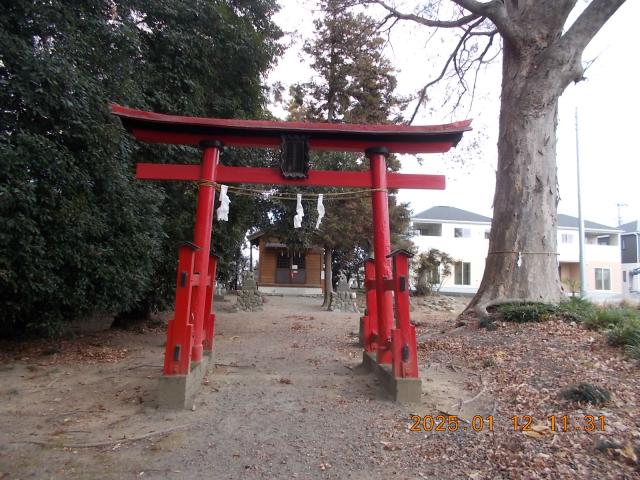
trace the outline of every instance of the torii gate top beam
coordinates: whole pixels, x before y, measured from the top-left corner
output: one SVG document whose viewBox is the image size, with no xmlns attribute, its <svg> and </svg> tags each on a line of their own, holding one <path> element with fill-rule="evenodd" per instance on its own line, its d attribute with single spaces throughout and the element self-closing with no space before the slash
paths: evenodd
<svg viewBox="0 0 640 480">
<path fill-rule="evenodd" d="M 420 126 L 394 125 L 374 125 L 244 120 L 206 118 L 168 115 L 127 108 L 116 104 L 111 104 L 111 112 L 120 118 L 125 128 L 139 140 L 147 142 L 172 144 L 199 145 L 202 141 L 213 140 L 223 141 L 226 146 L 248 147 L 279 148 L 281 144 L 283 135 L 302 135 L 308 137 L 310 150 L 325 150 L 363 152 L 369 148 L 384 147 L 391 153 L 405 153 L 409 154 L 446 152 L 461 140 L 463 132 L 470 130 L 471 119 L 448 124 Z"/>
</svg>

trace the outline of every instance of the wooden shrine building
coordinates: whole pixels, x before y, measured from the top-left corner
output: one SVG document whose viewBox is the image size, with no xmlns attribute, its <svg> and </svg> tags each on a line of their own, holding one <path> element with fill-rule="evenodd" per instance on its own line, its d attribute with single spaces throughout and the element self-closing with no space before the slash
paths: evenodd
<svg viewBox="0 0 640 480">
<path fill-rule="evenodd" d="M 258 232 L 247 237 L 251 245 L 259 248 L 259 262 L 255 274 L 259 291 L 272 294 L 307 295 L 320 294 L 324 293 L 324 283 L 322 274 L 323 268 L 323 251 L 322 247 L 316 247 L 299 250 L 289 248 L 276 237 L 263 232 Z"/>
</svg>

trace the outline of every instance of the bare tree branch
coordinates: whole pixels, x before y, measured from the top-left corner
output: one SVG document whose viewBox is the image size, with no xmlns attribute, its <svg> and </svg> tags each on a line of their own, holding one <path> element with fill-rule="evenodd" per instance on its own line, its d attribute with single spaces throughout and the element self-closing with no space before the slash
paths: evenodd
<svg viewBox="0 0 640 480">
<path fill-rule="evenodd" d="M 428 82 L 420 91 L 418 97 L 418 102 L 415 107 L 408 124 L 411 124 L 414 120 L 420 108 L 426 97 L 427 90 L 432 86 L 444 78 L 449 67 L 453 63 L 457 75 L 460 79 L 460 70 L 458 66 L 457 59 L 460 50 L 474 29 L 484 22 L 484 18 L 481 17 L 476 19 L 476 21 L 466 27 L 463 34 L 455 47 L 447 59 L 439 75 L 434 79 Z M 463 86 L 466 92 L 466 85 Z"/>
<path fill-rule="evenodd" d="M 493 32 L 476 32 L 468 30 L 458 57 L 454 61 L 454 68 L 457 78 L 457 84 L 461 86 L 462 90 L 457 93 L 457 100 L 453 108 L 454 111 L 460 106 L 462 99 L 469 91 L 471 100 L 469 110 L 471 109 L 473 102 L 477 85 L 478 77 L 479 72 L 482 66 L 488 63 L 485 59 L 489 52 L 493 44 L 494 37 L 498 34 L 497 30 Z M 479 55 L 475 55 L 476 49 L 476 42 L 470 48 L 467 43 L 472 39 L 475 34 L 488 37 L 486 44 Z M 473 81 L 470 88 L 467 79 L 472 69 L 476 71 L 473 74 Z"/>
<path fill-rule="evenodd" d="M 401 20 L 392 14 L 390 12 L 384 19 L 377 24 L 376 30 L 382 33 L 386 33 L 390 34 L 392 28 Z M 382 28 L 391 20 L 393 21 L 391 23 L 387 28 Z"/>
<path fill-rule="evenodd" d="M 520 36 L 514 24 L 510 19 L 506 8 L 502 0 L 494 0 L 487 2 L 480 2 L 476 0 L 451 0 L 451 1 L 476 15 L 488 18 L 495 24 L 502 37 L 516 45 L 520 43 Z"/>
<path fill-rule="evenodd" d="M 593 0 L 586 8 L 569 29 L 561 38 L 558 46 L 561 49 L 568 48 L 580 56 L 587 45 L 606 22 L 618 9 L 626 0 Z"/>
<path fill-rule="evenodd" d="M 470 36 L 488 36 L 492 37 L 499 33 L 497 29 L 494 29 L 494 30 L 478 32 L 475 31 L 470 33 Z"/>
<path fill-rule="evenodd" d="M 371 0 L 371 3 L 376 3 L 380 5 L 388 11 L 392 15 L 399 19 L 412 21 L 429 27 L 440 28 L 455 28 L 464 26 L 472 22 L 480 17 L 480 15 L 474 13 L 467 15 L 455 20 L 435 20 L 426 18 L 419 15 L 403 13 L 381 0 Z"/>
<path fill-rule="evenodd" d="M 493 0 L 489 2 L 482 2 L 475 0 L 451 0 L 455 3 L 469 11 L 476 14 L 480 16 L 489 16 L 490 10 L 496 6 L 503 6 L 503 2 L 499 0 Z"/>
<path fill-rule="evenodd" d="M 409 124 L 413 122 L 426 99 L 429 88 L 441 81 L 448 78 L 456 78 L 462 92 L 458 91 L 458 99 L 454 109 L 458 107 L 462 98 L 470 89 L 470 85 L 465 81 L 465 76 L 475 68 L 475 73 L 471 89 L 475 92 L 478 74 L 478 70 L 487 63 L 494 41 L 495 36 L 499 34 L 503 36 L 515 35 L 513 30 L 515 23 L 510 21 L 502 1 L 498 0 L 493 0 L 489 2 L 481 2 L 474 0 L 449 0 L 460 8 L 459 12 L 460 18 L 448 20 L 438 20 L 439 10 L 427 10 L 415 13 L 404 13 L 398 10 L 386 0 L 353 0 L 353 4 L 377 4 L 384 8 L 387 13 L 378 23 L 377 27 L 379 31 L 389 32 L 400 20 L 409 21 L 432 28 L 434 33 L 440 28 L 461 28 L 464 32 L 447 58 L 439 74 L 423 86 L 416 96 L 417 102 L 408 122 Z M 484 48 L 466 44 L 472 37 L 478 40 L 483 37 L 488 39 Z M 465 9 L 471 13 L 465 15 Z M 439 2 L 438 7 L 446 2 Z M 489 21 L 493 22 L 490 27 Z"/>
<path fill-rule="evenodd" d="M 545 50 L 540 65 L 545 67 L 539 69 L 538 73 L 542 75 L 547 71 L 557 71 L 557 75 L 545 78 L 549 81 L 546 92 L 559 96 L 570 82 L 578 82 L 584 79 L 584 66 L 582 62 L 582 56 L 584 49 L 610 17 L 615 13 L 625 0 L 593 0 L 585 9 L 567 31 Z"/>
<path fill-rule="evenodd" d="M 477 61 L 478 65 L 475 71 L 472 90 L 470 103 L 467 115 L 470 113 L 474 102 L 476 89 L 478 80 L 478 76 L 482 65 L 489 63 L 495 58 L 495 56 L 487 61 L 484 60 L 486 56 L 492 47 L 495 36 L 497 34 L 497 30 L 495 33 L 490 36 L 486 46 L 480 55 L 475 61 Z"/>
<path fill-rule="evenodd" d="M 456 47 L 454 51 L 448 58 L 443 68 L 440 73 L 437 77 L 426 84 L 421 90 L 419 94 L 418 102 L 413 112 L 411 117 L 407 123 L 412 124 L 421 106 L 425 99 L 428 88 L 432 86 L 438 82 L 443 79 L 448 69 L 450 64 L 455 56 L 462 42 L 462 39 Z"/>
</svg>

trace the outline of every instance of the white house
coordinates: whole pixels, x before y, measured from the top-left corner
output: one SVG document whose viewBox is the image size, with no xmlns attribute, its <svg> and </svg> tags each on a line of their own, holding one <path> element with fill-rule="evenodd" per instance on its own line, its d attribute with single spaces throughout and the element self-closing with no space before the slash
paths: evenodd
<svg viewBox="0 0 640 480">
<path fill-rule="evenodd" d="M 441 291 L 445 293 L 472 294 L 476 292 L 482 279 L 489 242 L 491 218 L 453 207 L 443 206 L 435 206 L 412 217 L 412 222 L 415 234 L 413 240 L 421 253 L 433 248 L 446 252 L 456 260 L 452 275 L 444 279 Z M 587 284 L 586 289 L 589 296 L 595 298 L 605 298 L 622 292 L 620 246 L 620 230 L 585 220 L 585 256 Z M 578 218 L 560 214 L 558 218 L 558 255 L 560 279 L 565 280 L 572 279 L 579 283 L 579 269 Z M 566 284 L 571 282 L 565 282 L 565 289 L 570 290 Z"/>
<path fill-rule="evenodd" d="M 448 278 L 443 278 L 442 292 L 453 293 L 472 294 L 477 291 L 484 271 L 485 259 L 488 249 L 491 218 L 449 206 L 436 206 L 422 212 L 411 218 L 415 234 L 413 241 L 421 253 L 433 248 L 440 250 L 448 254 L 456 260 L 453 269 L 453 274 Z"/>
</svg>

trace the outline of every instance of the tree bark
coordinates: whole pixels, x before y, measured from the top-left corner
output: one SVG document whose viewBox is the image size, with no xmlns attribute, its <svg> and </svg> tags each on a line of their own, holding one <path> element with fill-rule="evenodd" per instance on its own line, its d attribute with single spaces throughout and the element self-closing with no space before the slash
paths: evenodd
<svg viewBox="0 0 640 480">
<path fill-rule="evenodd" d="M 487 315 L 487 307 L 503 303 L 530 301 L 556 303 L 562 298 L 558 272 L 557 239 L 556 235 L 558 198 L 556 160 L 556 133 L 558 98 L 564 88 L 558 88 L 562 82 L 559 78 L 564 72 L 545 68 L 539 57 L 530 52 L 514 48 L 505 42 L 503 54 L 503 75 L 500 118 L 500 130 L 493 219 L 484 275 L 479 290 L 467 308 L 474 309 L 479 316 Z"/>
<path fill-rule="evenodd" d="M 325 280 L 324 287 L 324 298 L 323 303 L 321 307 L 328 308 L 330 304 L 332 289 L 332 249 L 329 245 L 325 245 L 324 252 L 324 266 Z"/>
</svg>

